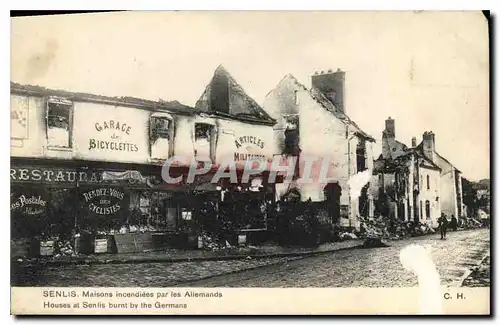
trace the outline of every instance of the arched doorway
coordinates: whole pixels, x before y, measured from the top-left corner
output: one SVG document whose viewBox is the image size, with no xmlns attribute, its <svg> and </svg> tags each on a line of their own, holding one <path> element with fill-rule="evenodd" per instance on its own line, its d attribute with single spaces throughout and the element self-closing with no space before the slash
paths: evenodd
<svg viewBox="0 0 500 325">
<path fill-rule="evenodd" d="M 341 188 L 338 183 L 330 183 L 325 186 L 324 191 L 326 206 L 328 213 L 329 218 L 332 223 L 338 223 L 340 216 L 340 206 Z"/>
</svg>

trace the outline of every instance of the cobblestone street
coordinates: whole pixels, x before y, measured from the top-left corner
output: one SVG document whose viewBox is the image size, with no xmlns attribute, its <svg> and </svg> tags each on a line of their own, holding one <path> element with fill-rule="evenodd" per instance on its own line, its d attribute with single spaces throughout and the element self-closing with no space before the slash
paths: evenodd
<svg viewBox="0 0 500 325">
<path fill-rule="evenodd" d="M 491 276 L 490 256 L 488 256 L 481 264 L 478 268 L 473 271 L 464 281 L 463 286 L 470 287 L 481 287 L 490 286 L 491 280 L 490 276 Z"/>
<path fill-rule="evenodd" d="M 476 266 L 484 255 L 488 254 L 490 247 L 490 230 L 482 229 L 471 231 L 449 232 L 447 240 L 439 240 L 439 235 L 412 238 L 411 240 L 394 241 L 389 243 L 390 247 L 382 248 L 348 250 L 275 265 L 186 284 L 184 286 L 217 287 L 370 287 L 417 286 L 417 277 L 404 269 L 400 263 L 399 256 L 401 249 L 410 244 L 418 244 L 429 250 L 432 258 L 441 277 L 441 285 L 458 286 L 460 281 L 466 270 Z"/>
<path fill-rule="evenodd" d="M 25 269 L 14 278 L 13 285 L 32 286 L 90 286 L 157 287 L 178 286 L 187 287 L 359 287 L 414 286 L 418 283 L 415 276 L 403 268 L 399 260 L 399 251 L 409 244 L 421 245 L 429 250 L 440 274 L 443 285 L 457 285 L 467 269 L 473 268 L 489 252 L 490 232 L 486 228 L 482 230 L 450 232 L 447 240 L 439 240 L 439 235 L 434 235 L 414 238 L 407 240 L 389 242 L 389 248 L 353 249 L 322 254 L 314 257 L 304 257 L 245 259 L 226 261 L 202 261 L 166 263 L 111 264 L 51 266 Z"/>
</svg>

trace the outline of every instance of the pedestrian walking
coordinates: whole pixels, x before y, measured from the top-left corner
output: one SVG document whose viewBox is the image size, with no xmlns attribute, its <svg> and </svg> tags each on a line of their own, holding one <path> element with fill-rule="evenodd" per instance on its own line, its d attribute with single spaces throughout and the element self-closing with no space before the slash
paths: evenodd
<svg viewBox="0 0 500 325">
<path fill-rule="evenodd" d="M 440 230 L 441 238 L 442 239 L 446 239 L 446 232 L 448 224 L 448 221 L 446 216 L 443 212 L 438 220 Z"/>
</svg>

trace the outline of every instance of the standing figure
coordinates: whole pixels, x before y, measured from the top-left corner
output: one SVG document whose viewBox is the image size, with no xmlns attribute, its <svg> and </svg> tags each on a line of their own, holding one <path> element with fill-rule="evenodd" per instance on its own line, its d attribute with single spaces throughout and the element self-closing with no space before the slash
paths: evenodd
<svg viewBox="0 0 500 325">
<path fill-rule="evenodd" d="M 458 221 L 456 217 L 452 214 L 450 225 L 451 229 L 454 231 L 456 231 L 458 226 Z"/>
<path fill-rule="evenodd" d="M 441 238 L 442 239 L 446 239 L 446 232 L 448 224 L 448 221 L 446 216 L 443 212 L 438 220 L 440 230 Z"/>
</svg>

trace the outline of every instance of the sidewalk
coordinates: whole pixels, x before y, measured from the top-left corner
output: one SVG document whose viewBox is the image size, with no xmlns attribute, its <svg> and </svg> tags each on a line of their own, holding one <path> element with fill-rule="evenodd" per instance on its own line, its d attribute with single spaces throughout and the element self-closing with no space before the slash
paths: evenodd
<svg viewBox="0 0 500 325">
<path fill-rule="evenodd" d="M 145 263 L 154 263 L 163 262 L 167 263 L 199 261 L 235 260 L 240 259 L 255 259 L 275 257 L 283 257 L 306 256 L 319 254 L 358 247 L 363 244 L 364 240 L 347 240 L 347 241 L 332 243 L 327 243 L 314 248 L 289 247 L 273 246 L 269 245 L 265 246 L 234 248 L 222 251 L 185 250 L 177 249 L 171 249 L 159 251 L 153 251 L 137 253 L 111 254 L 102 254 L 71 256 L 63 256 L 31 259 L 20 261 L 16 263 L 24 264 L 39 263 L 49 265 L 93 264 L 122 264 Z"/>
</svg>

